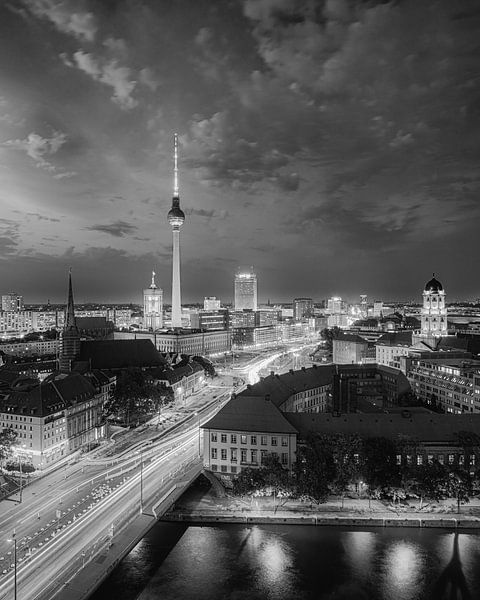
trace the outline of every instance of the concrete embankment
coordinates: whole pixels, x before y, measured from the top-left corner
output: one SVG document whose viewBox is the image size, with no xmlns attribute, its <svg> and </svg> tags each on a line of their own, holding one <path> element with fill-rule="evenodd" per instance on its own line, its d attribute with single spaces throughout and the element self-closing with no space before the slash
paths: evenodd
<svg viewBox="0 0 480 600">
<path fill-rule="evenodd" d="M 393 517 L 389 514 L 382 516 L 377 515 L 367 516 L 329 514 L 315 515 L 279 513 L 269 515 L 250 512 L 225 514 L 224 512 L 206 514 L 198 512 L 189 512 L 171 511 L 163 516 L 161 520 L 182 522 L 186 524 L 211 524 L 226 523 L 259 524 L 279 524 L 329 526 L 356 527 L 402 527 L 461 529 L 480 529 L 480 519 L 469 516 L 462 516 L 452 517 L 444 515 L 410 516 Z"/>
</svg>

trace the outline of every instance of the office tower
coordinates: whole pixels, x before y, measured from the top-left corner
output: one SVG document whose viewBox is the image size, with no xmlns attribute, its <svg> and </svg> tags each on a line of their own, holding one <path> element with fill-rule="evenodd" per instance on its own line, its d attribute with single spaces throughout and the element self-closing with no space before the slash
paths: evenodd
<svg viewBox="0 0 480 600">
<path fill-rule="evenodd" d="M 172 328 L 182 328 L 181 301 L 180 261 L 180 229 L 183 224 L 186 216 L 180 207 L 180 203 L 178 181 L 178 137 L 176 133 L 174 136 L 174 191 L 172 201 L 172 206 L 168 214 L 168 220 L 172 228 L 173 244 L 172 277 Z"/>
<path fill-rule="evenodd" d="M 293 316 L 295 321 L 300 321 L 308 318 L 313 315 L 313 309 L 314 307 L 312 298 L 295 298 L 293 301 Z"/>
<path fill-rule="evenodd" d="M 1 310 L 7 312 L 18 312 L 23 310 L 23 296 L 19 295 L 15 292 L 11 292 L 7 294 L 1 296 Z"/>
<path fill-rule="evenodd" d="M 421 334 L 426 336 L 430 335 L 437 336 L 446 335 L 447 331 L 447 310 L 445 302 L 445 292 L 441 283 L 435 277 L 433 273 L 433 278 L 426 284 L 423 293 L 423 306 L 421 316 Z"/>
<path fill-rule="evenodd" d="M 340 314 L 342 313 L 343 305 L 342 298 L 340 297 L 333 297 L 328 299 L 326 312 L 330 314 Z"/>
<path fill-rule="evenodd" d="M 150 287 L 143 290 L 144 323 L 144 328 L 154 331 L 163 328 L 163 290 L 155 285 L 155 272 L 152 270 L 152 278 Z"/>
<path fill-rule="evenodd" d="M 72 284 L 71 271 L 70 269 L 69 274 L 68 296 L 66 312 L 63 330 L 61 334 L 60 344 L 59 371 L 67 372 L 71 371 L 72 362 L 78 356 L 80 349 L 80 337 L 75 318 L 74 302 Z"/>
<path fill-rule="evenodd" d="M 204 310 L 219 310 L 221 306 L 221 302 L 215 297 L 205 297 L 204 300 Z"/>
<path fill-rule="evenodd" d="M 235 276 L 234 285 L 234 307 L 235 311 L 248 309 L 255 311 L 257 310 L 257 277 L 251 266 L 249 270 L 241 269 L 238 270 Z"/>
</svg>

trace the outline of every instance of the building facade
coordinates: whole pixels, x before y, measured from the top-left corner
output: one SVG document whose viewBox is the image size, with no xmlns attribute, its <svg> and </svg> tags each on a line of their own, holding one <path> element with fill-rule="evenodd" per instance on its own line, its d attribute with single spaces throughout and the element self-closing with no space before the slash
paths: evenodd
<svg viewBox="0 0 480 600">
<path fill-rule="evenodd" d="M 24 385 L 20 382 L 4 396 L 0 398 L 0 427 L 11 428 L 17 435 L 17 459 L 38 469 L 42 469 L 55 463 L 69 454 L 90 443 L 94 443 L 104 438 L 106 434 L 106 427 L 103 416 L 103 407 L 113 391 L 115 377 L 109 377 L 97 371 L 85 376 L 75 373 L 53 375 L 42 383 L 28 383 Z"/>
<path fill-rule="evenodd" d="M 375 363 L 375 345 L 356 334 L 343 334 L 338 338 L 333 340 L 333 362 L 336 364 L 360 364 Z"/>
<path fill-rule="evenodd" d="M 7 312 L 16 312 L 23 311 L 23 296 L 20 295 L 14 292 L 10 292 L 1 296 L 1 310 Z"/>
<path fill-rule="evenodd" d="M 247 309 L 253 311 L 257 311 L 257 276 L 252 267 L 248 270 L 238 270 L 235 275 L 234 284 L 234 310 L 239 311 Z"/>
<path fill-rule="evenodd" d="M 432 358 L 425 357 L 421 358 L 413 358 L 408 366 L 407 376 L 414 394 L 426 404 L 441 409 L 447 413 L 459 414 L 466 413 L 480 413 L 480 361 L 461 358 Z"/>
<path fill-rule="evenodd" d="M 194 330 L 181 330 L 177 331 L 170 331 L 163 333 L 157 333 L 155 336 L 155 343 L 157 348 L 160 352 L 193 355 L 199 354 L 203 356 L 230 351 L 232 346 L 231 337 L 231 332 L 226 330 L 198 331 Z"/>
<path fill-rule="evenodd" d="M 295 298 L 293 301 L 293 316 L 295 321 L 301 321 L 309 318 L 313 316 L 314 303 L 312 298 Z"/>
</svg>

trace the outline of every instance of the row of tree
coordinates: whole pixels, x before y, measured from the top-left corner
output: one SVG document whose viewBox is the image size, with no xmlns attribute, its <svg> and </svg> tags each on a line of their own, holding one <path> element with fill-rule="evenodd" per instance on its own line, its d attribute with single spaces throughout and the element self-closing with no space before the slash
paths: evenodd
<svg viewBox="0 0 480 600">
<path fill-rule="evenodd" d="M 395 501 L 411 498 L 419 498 L 422 504 L 424 497 L 435 501 L 454 497 L 459 503 L 467 502 L 479 484 L 479 471 L 471 457 L 480 451 L 480 437 L 474 433 L 464 432 L 458 434 L 458 441 L 464 452 L 463 464 L 440 464 L 437 460 L 429 462 L 425 460 L 418 464 L 416 455 L 427 456 L 421 445 L 411 440 L 404 440 L 398 444 L 384 437 L 361 438 L 357 435 L 334 434 L 309 436 L 297 449 L 297 460 L 294 470 L 290 472 L 283 468 L 276 457 L 269 456 L 260 469 L 246 468 L 234 479 L 234 493 L 241 495 L 252 495 L 268 488 L 278 495 L 286 497 L 305 497 L 317 503 L 323 502 L 332 494 L 343 498 L 351 490 L 360 489 L 371 498 L 388 498 Z M 398 456 L 403 457 L 399 465 Z"/>
</svg>

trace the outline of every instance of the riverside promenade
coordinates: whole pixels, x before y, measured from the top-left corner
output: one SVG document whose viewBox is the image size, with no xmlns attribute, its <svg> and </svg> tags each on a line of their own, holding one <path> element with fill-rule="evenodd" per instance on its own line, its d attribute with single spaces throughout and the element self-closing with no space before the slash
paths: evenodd
<svg viewBox="0 0 480 600">
<path fill-rule="evenodd" d="M 199 489 L 190 488 L 161 519 L 189 524 L 240 523 L 318 525 L 336 525 L 350 527 L 435 527 L 451 529 L 480 529 L 480 498 L 473 498 L 469 504 L 461 505 L 458 513 L 456 503 L 452 500 L 435 503 L 425 503 L 420 509 L 420 503 L 390 505 L 378 500 L 371 500 L 363 498 L 345 498 L 342 505 L 342 499 L 333 498 L 322 504 L 312 504 L 294 500 L 270 497 L 261 497 L 249 499 L 241 499 L 228 496 L 219 498 L 211 490 L 203 493 Z"/>
</svg>

